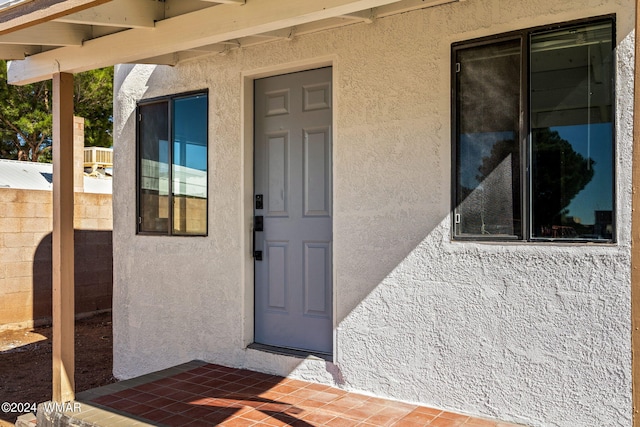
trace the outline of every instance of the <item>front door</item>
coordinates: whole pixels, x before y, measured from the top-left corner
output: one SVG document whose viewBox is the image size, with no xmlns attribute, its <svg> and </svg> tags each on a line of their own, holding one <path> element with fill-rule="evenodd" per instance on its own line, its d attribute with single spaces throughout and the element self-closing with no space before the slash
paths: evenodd
<svg viewBox="0 0 640 427">
<path fill-rule="evenodd" d="M 254 219 L 255 232 L 254 239 L 255 285 L 255 343 L 285 348 L 328 354 L 332 353 L 332 179 L 332 103 L 331 96 L 332 68 L 323 68 L 255 80 Z"/>
</svg>

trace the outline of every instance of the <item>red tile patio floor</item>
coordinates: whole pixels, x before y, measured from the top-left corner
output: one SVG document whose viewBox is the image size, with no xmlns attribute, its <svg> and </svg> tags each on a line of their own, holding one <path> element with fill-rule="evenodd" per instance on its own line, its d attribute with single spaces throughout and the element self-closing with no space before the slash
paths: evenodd
<svg viewBox="0 0 640 427">
<path fill-rule="evenodd" d="M 82 414 L 70 414 L 75 419 L 98 426 L 132 426 L 136 425 L 187 426 L 206 426 L 219 425 L 232 427 L 245 426 L 325 426 L 329 427 L 376 426 L 412 427 L 423 426 L 446 427 L 513 427 L 517 425 L 493 420 L 481 419 L 442 410 L 361 395 L 319 384 L 195 361 L 174 368 L 81 393 L 77 400 L 82 403 Z"/>
</svg>

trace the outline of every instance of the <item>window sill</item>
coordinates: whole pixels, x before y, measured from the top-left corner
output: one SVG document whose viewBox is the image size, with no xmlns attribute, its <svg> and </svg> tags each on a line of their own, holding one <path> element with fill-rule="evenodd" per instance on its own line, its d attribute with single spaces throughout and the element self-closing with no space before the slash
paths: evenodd
<svg viewBox="0 0 640 427">
<path fill-rule="evenodd" d="M 614 241 L 596 241 L 574 240 L 550 239 L 521 240 L 515 239 L 492 240 L 468 237 L 470 238 L 451 238 L 450 243 L 455 244 L 466 243 L 470 243 L 495 246 L 498 245 L 521 246 L 545 246 L 543 245 L 559 247 L 583 247 L 587 246 L 606 247 L 616 247 L 620 246 L 618 242 Z"/>
</svg>

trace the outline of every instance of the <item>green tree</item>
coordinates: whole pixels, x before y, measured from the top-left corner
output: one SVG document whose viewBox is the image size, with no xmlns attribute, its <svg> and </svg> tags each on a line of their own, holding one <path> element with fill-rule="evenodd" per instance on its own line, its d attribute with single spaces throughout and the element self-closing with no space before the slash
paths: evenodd
<svg viewBox="0 0 640 427">
<path fill-rule="evenodd" d="M 567 208 L 576 195 L 582 191 L 593 178 L 595 161 L 586 158 L 574 150 L 570 142 L 562 138 L 559 133 L 548 128 L 539 128 L 532 131 L 533 148 L 532 153 L 532 175 L 533 223 L 536 230 L 555 225 L 569 224 Z M 492 147 L 490 155 L 482 159 L 482 163 L 478 168 L 476 179 L 479 183 L 485 180 L 507 157 L 511 157 L 513 161 L 513 169 L 512 176 L 518 176 L 519 170 L 519 154 L 518 145 L 512 140 L 502 140 L 495 143 Z M 471 194 L 473 188 L 463 187 L 459 190 L 462 200 Z"/>
<path fill-rule="evenodd" d="M 557 131 L 553 131 L 548 128 L 533 129 L 532 136 L 534 146 L 533 155 L 533 171 L 534 227 L 547 227 L 553 224 L 567 224 L 567 208 L 576 195 L 581 192 L 593 178 L 595 161 L 590 158 L 586 158 L 574 150 L 571 143 L 561 138 Z"/>
<path fill-rule="evenodd" d="M 27 160 L 38 161 L 39 157 L 50 145 L 52 119 L 51 114 L 51 82 L 47 81 L 24 86 L 15 86 L 7 84 L 6 77 L 6 68 L 5 61 L 0 61 L 0 136 L 2 140 L 2 153 L 3 157 L 20 160 Z"/>
<path fill-rule="evenodd" d="M 51 99 L 51 81 L 45 81 L 23 86 L 15 86 L 7 83 L 6 62 L 0 60 L 0 157 L 19 160 L 42 161 L 50 161 L 51 157 L 52 110 Z M 85 118 L 85 146 L 112 146 L 112 103 L 113 67 L 76 74 L 75 78 L 74 103 L 75 114 Z"/>
<path fill-rule="evenodd" d="M 85 146 L 91 146 L 112 147 L 113 83 L 113 66 L 81 73 L 75 75 L 74 80 L 75 85 L 74 94 L 74 101 L 75 115 L 85 118 Z"/>
</svg>

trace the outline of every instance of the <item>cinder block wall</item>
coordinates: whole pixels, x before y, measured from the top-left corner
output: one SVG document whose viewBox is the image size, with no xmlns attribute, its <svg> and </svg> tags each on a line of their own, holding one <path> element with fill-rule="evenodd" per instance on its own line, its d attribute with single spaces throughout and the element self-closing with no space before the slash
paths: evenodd
<svg viewBox="0 0 640 427">
<path fill-rule="evenodd" d="M 0 330 L 46 323 L 51 316 L 52 261 L 52 192 L 1 188 L 0 193 Z M 110 194 L 75 193 L 75 283 L 76 314 L 86 313 L 112 308 L 112 198 Z"/>
</svg>

